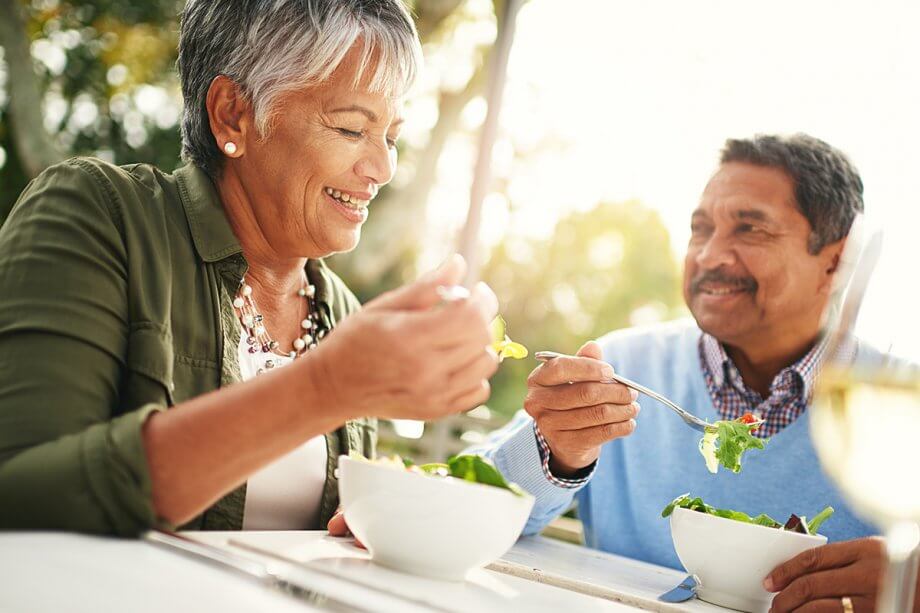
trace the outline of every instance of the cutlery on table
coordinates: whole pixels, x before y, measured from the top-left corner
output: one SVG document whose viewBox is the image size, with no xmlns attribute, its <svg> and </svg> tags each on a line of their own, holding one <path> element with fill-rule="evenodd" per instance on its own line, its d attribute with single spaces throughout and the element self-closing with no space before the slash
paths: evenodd
<svg viewBox="0 0 920 613">
<path fill-rule="evenodd" d="M 700 586 L 700 582 L 696 575 L 688 575 L 679 585 L 658 597 L 658 600 L 665 602 L 674 603 L 684 602 L 696 596 L 696 591 Z"/>
</svg>

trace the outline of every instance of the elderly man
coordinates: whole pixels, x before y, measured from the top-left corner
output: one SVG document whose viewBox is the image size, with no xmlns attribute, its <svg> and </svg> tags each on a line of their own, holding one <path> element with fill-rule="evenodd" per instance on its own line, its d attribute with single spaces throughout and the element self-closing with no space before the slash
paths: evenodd
<svg viewBox="0 0 920 613">
<path fill-rule="evenodd" d="M 862 181 L 847 157 L 827 144 L 804 134 L 790 137 L 764 136 L 726 142 L 718 169 L 710 179 L 691 218 L 692 232 L 685 260 L 684 298 L 695 320 L 614 332 L 581 348 L 575 357 L 558 358 L 536 368 L 529 378 L 524 409 L 482 449 L 507 476 L 538 498 L 525 532 L 535 533 L 577 499 L 589 546 L 666 566 L 680 567 L 661 510 L 675 497 L 688 491 L 715 506 L 786 518 L 791 513 L 811 515 L 831 504 L 837 511 L 821 530 L 833 543 L 775 569 L 764 586 L 775 593 L 774 610 L 794 610 L 806 604 L 816 611 L 865 610 L 873 606 L 883 556 L 879 540 L 867 538 L 874 530 L 857 518 L 820 470 L 804 417 L 824 346 L 818 339 L 823 312 L 830 298 L 845 239 L 856 215 L 863 210 Z M 765 451 L 747 454 L 742 472 L 710 474 L 697 450 L 700 435 L 662 406 L 647 406 L 640 417 L 635 393 L 622 385 L 598 383 L 614 370 L 661 392 L 707 421 L 734 419 L 751 412 L 765 420 L 757 435 L 772 438 Z M 855 351 L 866 357 L 873 351 L 857 345 Z"/>
</svg>

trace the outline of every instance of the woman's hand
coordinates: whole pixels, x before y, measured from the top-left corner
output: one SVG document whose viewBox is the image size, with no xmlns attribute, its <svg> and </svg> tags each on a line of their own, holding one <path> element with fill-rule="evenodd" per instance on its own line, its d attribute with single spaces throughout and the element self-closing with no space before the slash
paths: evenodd
<svg viewBox="0 0 920 613">
<path fill-rule="evenodd" d="M 343 511 L 340 509 L 332 516 L 327 525 L 327 530 L 331 536 L 342 537 L 354 536 L 350 530 L 346 522 Z M 365 545 L 355 537 L 354 539 L 355 545 L 363 549 L 366 549 Z"/>
<path fill-rule="evenodd" d="M 444 304 L 437 287 L 460 284 L 465 272 L 465 262 L 456 255 L 435 271 L 410 284 L 381 296 L 344 321 L 302 362 L 310 365 L 319 405 L 336 409 L 347 418 L 369 415 L 387 418 L 434 419 L 471 408 L 486 401 L 490 392 L 488 381 L 498 367 L 497 355 L 489 348 L 491 340 L 489 325 L 497 312 L 497 299 L 489 287 L 481 283 L 474 288 L 469 298 Z"/>
</svg>

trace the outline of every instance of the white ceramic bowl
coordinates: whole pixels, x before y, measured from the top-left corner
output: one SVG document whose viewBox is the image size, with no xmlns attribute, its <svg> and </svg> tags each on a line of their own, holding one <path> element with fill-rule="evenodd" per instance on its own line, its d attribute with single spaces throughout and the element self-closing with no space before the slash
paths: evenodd
<svg viewBox="0 0 920 613">
<path fill-rule="evenodd" d="M 734 609 L 758 613 L 768 611 L 774 595 L 763 589 L 762 581 L 775 567 L 804 551 L 825 544 L 828 538 L 817 535 L 808 535 L 741 522 L 681 508 L 675 508 L 670 519 L 672 538 L 679 559 L 689 573 L 697 576 L 701 584 L 697 594 L 702 600 Z"/>
<path fill-rule="evenodd" d="M 503 555 L 516 541 L 523 529 L 534 502 L 531 496 L 518 496 L 507 490 L 451 478 L 436 478 L 341 456 L 339 466 L 339 492 L 347 524 L 356 537 L 367 547 L 376 563 L 409 573 L 441 579 L 462 580 L 469 570 L 486 565 Z"/>
</svg>

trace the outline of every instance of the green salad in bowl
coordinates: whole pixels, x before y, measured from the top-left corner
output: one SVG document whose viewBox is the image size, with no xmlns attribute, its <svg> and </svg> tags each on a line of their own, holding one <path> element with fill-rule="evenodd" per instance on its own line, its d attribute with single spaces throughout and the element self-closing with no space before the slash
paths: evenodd
<svg viewBox="0 0 920 613">
<path fill-rule="evenodd" d="M 487 564 L 504 554 L 514 543 L 523 530 L 535 499 L 513 483 L 509 483 L 488 459 L 474 455 L 458 455 L 443 464 L 416 465 L 396 456 L 372 460 L 342 456 L 339 460 L 340 475 L 339 490 L 346 523 L 358 540 L 367 547 L 375 563 L 404 572 L 440 579 L 462 580 L 468 571 Z"/>
<path fill-rule="evenodd" d="M 830 505 L 826 507 L 809 520 L 804 516 L 792 514 L 784 525 L 766 514 L 760 514 L 753 517 L 739 511 L 715 508 L 707 504 L 700 497 L 693 497 L 688 493 L 677 497 L 664 508 L 661 514 L 663 518 L 669 517 L 677 507 L 737 521 L 811 535 L 816 535 L 819 527 L 833 514 L 834 510 Z"/>
<path fill-rule="evenodd" d="M 783 524 L 766 514 L 751 515 L 735 510 L 715 508 L 698 497 L 685 494 L 676 498 L 663 509 L 662 516 L 669 518 L 672 540 L 676 554 L 687 572 L 698 579 L 697 598 L 732 609 L 761 613 L 769 610 L 773 595 L 762 587 L 763 579 L 777 566 L 806 550 L 824 545 L 827 541 L 826 537 L 817 533 L 821 526 L 833 513 L 833 508 L 827 507 L 810 519 L 794 514 Z"/>
<path fill-rule="evenodd" d="M 349 457 L 357 460 L 394 468 L 435 478 L 443 478 L 450 477 L 474 483 L 496 487 L 507 490 L 518 496 L 528 495 L 517 484 L 507 481 L 491 461 L 481 455 L 469 454 L 464 454 L 453 456 L 445 463 L 435 463 L 415 464 L 412 460 L 396 455 L 382 457 L 370 460 L 359 454 L 352 452 Z"/>
</svg>

